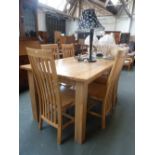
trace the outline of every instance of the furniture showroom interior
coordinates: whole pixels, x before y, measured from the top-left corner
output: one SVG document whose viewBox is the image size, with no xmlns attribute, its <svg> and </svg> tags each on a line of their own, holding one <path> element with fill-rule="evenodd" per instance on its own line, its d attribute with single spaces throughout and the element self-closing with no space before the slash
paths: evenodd
<svg viewBox="0 0 155 155">
<path fill-rule="evenodd" d="M 135 0 L 19 0 L 19 97 L 19 155 L 105 155 L 135 155 L 135 56 Z"/>
</svg>

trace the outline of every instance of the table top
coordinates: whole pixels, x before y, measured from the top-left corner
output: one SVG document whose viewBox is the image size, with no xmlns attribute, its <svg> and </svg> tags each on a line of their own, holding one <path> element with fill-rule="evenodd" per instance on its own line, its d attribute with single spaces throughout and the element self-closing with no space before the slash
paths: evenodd
<svg viewBox="0 0 155 155">
<path fill-rule="evenodd" d="M 77 81 L 91 82 L 92 81 L 96 78 L 102 75 L 104 71 L 105 71 L 112 67 L 114 61 L 113 60 L 97 59 L 97 61 L 95 62 L 90 63 L 88 62 L 79 62 L 74 58 L 76 57 L 68 57 L 70 58 L 58 59 L 60 60 L 55 60 L 56 68 L 58 76 L 70 79 L 70 80 Z M 31 65 L 29 64 L 25 65 L 20 66 L 20 68 L 30 71 L 32 70 Z"/>
</svg>

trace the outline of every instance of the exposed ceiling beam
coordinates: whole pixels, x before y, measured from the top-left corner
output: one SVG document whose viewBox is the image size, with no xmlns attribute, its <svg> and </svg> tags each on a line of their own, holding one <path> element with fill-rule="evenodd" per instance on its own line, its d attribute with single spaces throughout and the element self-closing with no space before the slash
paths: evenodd
<svg viewBox="0 0 155 155">
<path fill-rule="evenodd" d="M 104 4 L 105 9 L 106 7 L 108 4 L 108 2 L 111 0 L 106 0 L 106 1 Z"/>
<path fill-rule="evenodd" d="M 132 16 L 126 6 L 126 4 L 124 0 L 120 0 L 122 4 L 123 8 L 128 16 L 130 17 L 128 18 L 132 18 Z"/>
<path fill-rule="evenodd" d="M 77 1 L 75 5 L 74 3 L 74 8 L 72 12 L 71 16 L 73 16 L 76 10 L 78 3 Z"/>
<path fill-rule="evenodd" d="M 98 8 L 103 9 L 104 9 L 104 11 L 108 12 L 108 14 L 112 15 L 112 13 L 107 10 L 104 6 L 104 3 L 97 0 L 88 0 L 88 2 L 92 4 L 97 6 Z"/>
<path fill-rule="evenodd" d="M 130 19 L 129 32 L 131 31 L 133 19 L 133 15 L 135 6 L 135 0 L 133 0 L 132 10 L 131 15 L 132 13 L 132 17 Z"/>
<path fill-rule="evenodd" d="M 76 9 L 78 2 L 79 1 L 75 1 L 72 8 L 70 12 L 70 14 L 72 17 Z"/>
<path fill-rule="evenodd" d="M 95 4 L 103 8 L 104 7 L 105 9 L 104 4 L 104 3 L 98 0 L 89 0 L 90 2 Z"/>
<path fill-rule="evenodd" d="M 68 11 L 69 16 L 70 15 L 72 10 L 73 10 L 74 6 L 76 1 L 72 1 L 74 2 L 70 2 L 70 6 L 71 5 Z"/>
<path fill-rule="evenodd" d="M 124 10 L 122 5 L 121 5 L 119 10 L 116 16 L 119 17 L 122 13 L 123 9 Z"/>
<path fill-rule="evenodd" d="M 67 10 L 68 0 L 66 3 L 63 11 L 66 11 Z"/>
<path fill-rule="evenodd" d="M 79 9 L 78 16 L 80 19 L 81 14 L 82 4 L 82 0 L 79 0 L 78 5 L 79 3 Z"/>
</svg>

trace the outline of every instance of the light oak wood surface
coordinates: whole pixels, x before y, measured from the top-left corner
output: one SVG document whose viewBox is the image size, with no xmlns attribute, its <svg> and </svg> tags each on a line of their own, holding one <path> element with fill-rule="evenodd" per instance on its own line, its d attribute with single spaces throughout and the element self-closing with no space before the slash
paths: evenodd
<svg viewBox="0 0 155 155">
<path fill-rule="evenodd" d="M 36 90 L 38 95 L 39 111 L 39 127 L 41 130 L 43 121 L 44 121 L 57 129 L 57 140 L 58 144 L 61 144 L 62 140 L 62 130 L 67 127 L 71 124 L 74 123 L 74 117 L 72 117 L 68 112 L 67 114 L 67 109 L 71 108 L 74 104 L 75 98 L 75 94 L 73 88 L 72 90 L 63 86 L 59 85 L 58 81 L 58 77 L 57 77 L 55 64 L 53 55 L 52 50 L 38 49 L 31 48 L 27 48 L 28 57 L 33 70 L 33 75 L 31 74 L 34 78 L 35 84 L 30 83 L 32 86 L 35 85 L 37 89 Z M 67 117 L 68 121 L 63 122 L 63 117 Z"/>
<path fill-rule="evenodd" d="M 41 48 L 45 50 L 51 50 L 52 55 L 53 53 L 54 59 L 59 59 L 59 54 L 58 45 L 56 44 L 41 44 Z"/>
<path fill-rule="evenodd" d="M 61 44 L 61 49 L 63 56 L 63 58 L 72 57 L 73 57 L 75 53 L 74 49 L 74 45 L 72 44 Z"/>
<path fill-rule="evenodd" d="M 56 67 L 58 78 L 59 79 L 63 81 L 63 79 L 71 80 L 71 81 L 75 82 L 75 108 L 75 140 L 76 142 L 81 144 L 83 143 L 85 139 L 86 119 L 87 96 L 88 86 L 88 84 L 94 80 L 99 77 L 105 72 L 113 66 L 114 61 L 112 60 L 99 59 L 94 63 L 83 62 L 79 62 L 73 57 L 68 57 L 70 58 L 58 59 L 60 60 L 55 60 Z M 32 71 L 31 66 L 32 65 L 28 64 L 26 65 L 22 65 L 21 68 L 27 70 L 29 75 Z M 36 97 L 35 93 L 35 90 L 29 92 L 33 92 L 34 93 L 30 96 Z M 33 99 L 32 105 L 37 106 L 37 105 Z M 34 114 L 37 115 L 38 111 L 33 111 Z M 32 78 L 28 80 L 32 80 L 31 82 L 34 82 Z M 32 89 L 35 87 L 30 87 L 28 88 Z M 38 108 L 33 108 L 33 110 L 36 110 Z"/>
<path fill-rule="evenodd" d="M 125 51 L 120 49 L 116 49 L 116 53 L 114 64 L 107 79 L 106 83 L 93 82 L 89 85 L 88 90 L 88 94 L 90 98 L 93 98 L 97 100 L 101 101 L 102 109 L 101 107 L 102 111 L 101 114 L 99 114 L 93 111 L 92 106 L 93 108 L 93 104 L 89 105 L 88 112 L 91 114 L 102 118 L 102 128 L 105 128 L 106 126 L 106 115 L 111 112 L 112 109 L 116 99 L 117 95 L 117 90 L 119 77 L 123 66 L 124 60 L 126 56 L 126 52 Z M 94 105 L 98 104 L 98 102 L 94 102 Z M 97 90 L 99 91 L 96 91 Z"/>
</svg>

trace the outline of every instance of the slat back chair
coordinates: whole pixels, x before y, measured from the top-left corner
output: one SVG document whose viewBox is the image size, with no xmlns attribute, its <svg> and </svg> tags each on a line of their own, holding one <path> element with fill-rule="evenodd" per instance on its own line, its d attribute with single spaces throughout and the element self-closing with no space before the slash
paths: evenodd
<svg viewBox="0 0 155 155">
<path fill-rule="evenodd" d="M 111 69 L 109 69 L 109 70 L 102 75 L 102 76 L 95 80 L 96 83 L 105 84 L 107 84 L 107 82 Z M 113 100 L 112 103 L 113 101 L 113 106 L 116 104 L 117 100 L 117 91 L 119 78 L 119 74 L 117 77 L 117 81 L 116 79 L 115 84 L 113 92 Z M 114 47 L 116 48 L 112 47 L 111 48 L 109 52 L 115 59 L 118 53 L 118 50 L 116 50 L 120 47 L 116 46 Z M 120 48 L 126 51 L 124 52 L 127 52 L 126 49 L 122 48 Z M 121 73 L 121 70 L 120 71 Z"/>
<path fill-rule="evenodd" d="M 122 63 L 123 60 L 124 62 L 128 52 L 128 49 L 124 48 L 119 48 L 123 51 L 125 52 L 123 54 L 125 55 L 122 55 L 122 60 L 121 58 L 122 61 L 121 60 L 120 65 L 122 65 L 121 69 L 119 69 L 118 74 L 116 77 L 115 83 L 114 84 L 113 95 L 113 99 L 112 102 L 114 107 L 117 102 L 117 96 L 118 84 L 121 71 L 123 67 Z M 112 50 L 111 54 L 112 53 L 115 57 L 116 56 L 116 52 L 115 51 L 117 50 Z"/>
<path fill-rule="evenodd" d="M 72 57 L 75 55 L 75 51 L 74 46 L 73 44 L 61 44 L 61 50 L 63 57 L 63 58 Z M 74 86 L 75 84 L 72 82 L 68 80 L 66 80 L 65 83 L 61 83 L 62 85 L 69 88 L 70 87 Z"/>
<path fill-rule="evenodd" d="M 95 112 L 91 111 L 92 106 L 93 108 L 92 104 L 90 110 L 89 108 L 89 113 L 102 118 L 102 128 L 105 128 L 106 124 L 106 116 L 111 110 L 113 105 L 113 101 L 114 93 L 115 83 L 117 82 L 118 78 L 119 75 L 123 65 L 126 53 L 126 52 L 122 50 L 117 48 L 115 52 L 117 52 L 117 55 L 115 56 L 115 60 L 106 84 L 107 85 L 102 85 L 98 83 L 94 83 L 90 84 L 88 91 L 88 95 L 93 98 L 101 101 L 102 105 L 102 110 L 101 114 L 99 114 Z"/>
<path fill-rule="evenodd" d="M 47 50 L 51 50 L 54 57 L 54 59 L 59 59 L 60 58 L 58 46 L 57 44 L 41 44 L 41 48 Z"/>
<path fill-rule="evenodd" d="M 31 64 L 36 87 L 39 100 L 39 113 L 40 111 L 39 118 L 39 127 L 41 130 L 42 126 L 42 121 L 44 121 L 50 125 L 56 128 L 58 132 L 57 137 L 57 141 L 60 145 L 62 138 L 62 130 L 70 124 L 74 122 L 74 118 L 69 115 L 63 112 L 64 107 L 68 108 L 73 105 L 74 99 L 74 95 L 71 90 L 66 90 L 66 88 L 63 88 L 63 93 L 62 93 L 60 88 L 59 87 L 58 79 L 54 59 L 52 55 L 52 51 L 40 49 L 37 49 L 27 48 L 27 51 L 30 63 Z M 64 124 L 62 123 L 63 119 L 63 116 L 67 117 L 69 120 L 68 122 Z"/>
<path fill-rule="evenodd" d="M 75 52 L 74 49 L 74 45 L 72 44 L 61 44 L 61 49 L 63 54 L 63 58 L 70 57 L 74 56 Z"/>
<path fill-rule="evenodd" d="M 114 99 L 117 95 L 116 96 L 117 92 L 118 82 L 119 81 L 120 73 L 122 69 L 126 55 L 126 51 L 123 50 L 119 48 L 115 50 L 118 50 L 118 52 L 115 58 L 115 61 L 112 69 L 108 78 L 107 85 L 107 90 L 105 98 L 105 104 L 106 102 L 104 109 L 106 112 L 106 113 L 110 112 L 110 109 L 111 111 L 113 105 Z"/>
<path fill-rule="evenodd" d="M 97 45 L 96 47 L 97 51 L 101 52 L 102 53 L 104 54 L 102 55 L 108 55 L 106 56 L 110 55 L 114 57 L 114 59 L 117 54 L 117 51 L 115 50 L 117 46 L 112 44 L 111 45 L 109 44 L 104 44 L 102 45 Z M 107 79 L 110 73 L 111 69 L 110 69 L 105 72 L 103 72 L 105 73 L 94 81 L 98 83 L 105 84 L 107 81 Z"/>
</svg>

